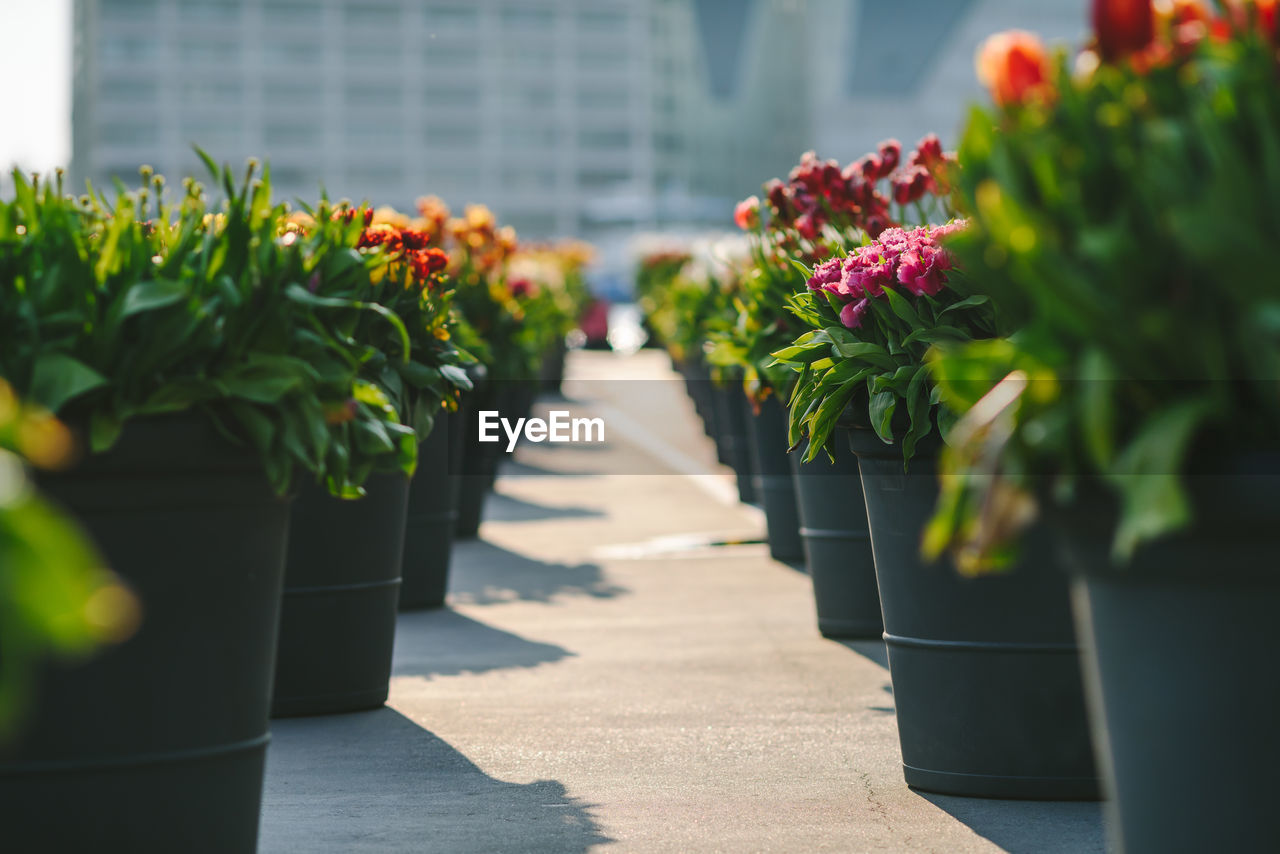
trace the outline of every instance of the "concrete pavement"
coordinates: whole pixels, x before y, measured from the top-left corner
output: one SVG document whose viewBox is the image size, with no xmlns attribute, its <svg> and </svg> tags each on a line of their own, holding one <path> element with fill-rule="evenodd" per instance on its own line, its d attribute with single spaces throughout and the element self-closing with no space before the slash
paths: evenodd
<svg viewBox="0 0 1280 854">
<path fill-rule="evenodd" d="M 826 642 L 815 630 L 811 588 L 804 573 L 768 559 L 759 512 L 732 502 L 732 486 L 661 354 L 574 353 L 561 407 L 606 418 L 604 446 L 523 445 L 504 469 L 478 540 L 456 546 L 450 610 L 401 615 L 390 702 L 377 712 L 274 722 L 262 823 L 262 852 L 903 852 L 1101 852 L 1103 847 L 1099 805 L 972 800 L 914 793 L 902 782 L 892 695 L 881 642 Z"/>
</svg>

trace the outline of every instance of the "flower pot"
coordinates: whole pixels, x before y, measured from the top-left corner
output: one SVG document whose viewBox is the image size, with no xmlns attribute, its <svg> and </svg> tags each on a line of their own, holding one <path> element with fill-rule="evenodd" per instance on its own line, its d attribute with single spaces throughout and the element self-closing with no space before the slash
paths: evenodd
<svg viewBox="0 0 1280 854">
<path fill-rule="evenodd" d="M 879 639 L 883 632 L 880 603 L 857 461 L 839 434 L 833 443 L 834 464 L 822 453 L 810 463 L 801 463 L 801 452 L 790 454 L 806 567 L 812 579 L 819 631 L 825 637 L 836 639 Z"/>
<path fill-rule="evenodd" d="M 804 552 L 799 532 L 799 520 L 794 480 L 788 453 L 786 410 L 776 398 L 771 396 L 762 403 L 758 414 L 749 412 L 747 421 L 752 465 L 753 486 L 764 510 L 770 554 L 776 560 L 787 562 L 803 560 Z"/>
<path fill-rule="evenodd" d="M 728 464 L 718 437 L 719 433 L 713 401 L 710 374 L 704 363 L 699 360 L 685 360 L 677 364 L 678 368 L 684 379 L 687 393 L 693 402 L 697 413 L 702 422 L 704 434 L 713 441 L 719 463 Z"/>
<path fill-rule="evenodd" d="M 399 472 L 371 475 L 366 484 L 367 496 L 354 501 L 332 497 L 321 485 L 309 484 L 299 492 L 291 518 L 272 714 L 276 717 L 344 712 L 380 707 L 388 695 L 410 480 Z"/>
<path fill-rule="evenodd" d="M 756 497 L 751 478 L 750 454 L 746 423 L 747 419 L 745 396 L 739 384 L 732 381 L 726 385 L 715 385 L 712 390 L 713 402 L 716 413 L 716 420 L 719 430 L 717 444 L 722 447 L 726 465 L 733 469 L 740 501 L 744 503 L 755 503 Z"/>
<path fill-rule="evenodd" d="M 484 505 L 495 482 L 500 461 L 506 456 L 507 437 L 500 427 L 497 431 L 499 442 L 479 442 L 478 412 L 487 410 L 494 411 L 514 424 L 516 419 L 527 417 L 535 395 L 533 384 L 511 381 L 488 381 L 469 396 L 471 401 L 465 408 L 463 447 L 461 456 L 458 516 L 455 537 L 459 540 L 476 538 L 483 516 Z"/>
<path fill-rule="evenodd" d="M 445 601 L 455 528 L 457 524 L 461 478 L 452 471 L 461 452 L 463 437 L 458 413 L 439 416 L 430 435 L 419 447 L 418 467 L 410 483 L 399 604 L 401 611 L 443 607 Z"/>
<path fill-rule="evenodd" d="M 43 673 L 27 728 L 0 755 L 0 831 L 7 851 L 254 852 L 257 841 L 271 685 L 289 509 L 271 490 L 256 452 L 231 445 L 204 419 L 171 416 L 130 421 L 115 448 L 65 473 L 41 475 L 40 486 L 82 524 L 110 566 L 132 587 L 141 602 L 141 622 L 134 636 L 80 664 L 50 667 Z"/>
<path fill-rule="evenodd" d="M 539 387 L 542 392 L 554 395 L 560 395 L 564 376 L 567 351 L 564 339 L 560 337 L 544 352 L 539 371 Z"/>
<path fill-rule="evenodd" d="M 1006 573 L 968 580 L 943 563 L 927 566 L 919 556 L 920 535 L 939 497 L 935 458 L 926 447 L 918 452 L 905 472 L 900 445 L 885 445 L 869 430 L 854 430 L 849 443 L 857 453 L 867 507 L 906 782 L 920 789 L 954 795 L 1027 799 L 1093 799 L 1098 797 L 1098 782 L 1090 746 L 1077 647 L 1070 612 L 1066 577 L 1054 560 L 1051 540 L 1042 529 L 1027 538 L 1023 559 Z"/>
<path fill-rule="evenodd" d="M 1053 513 L 1064 561 L 1072 576 L 1073 600 L 1085 663 L 1085 681 L 1115 850 L 1127 854 L 1178 851 L 1265 851 L 1276 847 L 1271 811 L 1280 793 L 1280 741 L 1274 714 L 1280 703 L 1280 683 L 1273 676 L 1280 645 L 1276 616 L 1280 609 L 1280 477 L 1275 466 L 1266 474 L 1187 477 L 1197 523 L 1191 530 L 1141 548 L 1130 565 L 1114 570 L 1108 556 L 1116 518 L 1114 502 L 1104 493 L 1067 513 Z"/>
</svg>

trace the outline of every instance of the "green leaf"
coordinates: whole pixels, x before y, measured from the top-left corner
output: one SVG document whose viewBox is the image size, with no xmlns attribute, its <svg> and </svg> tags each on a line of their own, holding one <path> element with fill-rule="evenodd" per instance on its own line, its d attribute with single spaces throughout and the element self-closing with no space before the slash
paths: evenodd
<svg viewBox="0 0 1280 854">
<path fill-rule="evenodd" d="M 472 390 L 473 384 L 465 369 L 455 365 L 447 365 L 440 365 L 440 373 L 454 386 L 463 390 Z"/>
<path fill-rule="evenodd" d="M 1162 536 L 1187 524 L 1191 517 L 1189 504 L 1179 474 L 1185 470 L 1184 459 L 1191 439 L 1212 411 L 1212 401 L 1202 398 L 1180 400 L 1147 420 L 1138 434 L 1123 451 L 1110 478 L 1122 493 L 1122 511 L 1113 546 L 1113 558 L 1126 562 L 1141 543 Z"/>
<path fill-rule="evenodd" d="M 923 325 L 917 312 L 913 309 L 908 300 L 894 289 L 886 286 L 884 293 L 893 312 L 915 330 Z"/>
<path fill-rule="evenodd" d="M 869 414 L 873 428 L 879 437 L 887 444 L 892 444 L 894 438 L 892 431 L 892 419 L 897 406 L 898 396 L 889 390 L 871 394 L 869 406 Z"/>
<path fill-rule="evenodd" d="M 57 352 L 47 352 L 37 356 L 33 370 L 30 395 L 33 401 L 56 413 L 68 402 L 108 383 L 106 378 L 93 369 L 68 354 Z"/>
<path fill-rule="evenodd" d="M 127 317 L 173 304 L 185 298 L 188 293 L 187 287 L 181 282 L 159 280 L 139 282 L 130 287 L 124 297 L 121 309 L 121 317 Z"/>
</svg>

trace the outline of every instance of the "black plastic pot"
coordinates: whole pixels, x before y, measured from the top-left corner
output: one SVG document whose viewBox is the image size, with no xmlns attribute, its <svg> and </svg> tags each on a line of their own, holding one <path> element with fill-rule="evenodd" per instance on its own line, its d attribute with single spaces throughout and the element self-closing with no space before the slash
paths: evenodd
<svg viewBox="0 0 1280 854">
<path fill-rule="evenodd" d="M 554 395 L 560 395 L 564 377 L 567 349 L 563 338 L 558 338 L 544 353 L 540 364 L 539 377 L 539 386 L 542 392 Z"/>
<path fill-rule="evenodd" d="M 504 443 L 479 443 L 478 412 L 498 409 L 496 390 L 487 382 L 467 396 L 462 419 L 462 452 L 458 467 L 458 511 L 455 535 L 456 539 L 471 539 L 477 536 L 487 496 L 494 482 L 498 460 Z"/>
<path fill-rule="evenodd" d="M 834 464 L 822 453 L 810 463 L 801 463 L 801 451 L 789 455 L 793 473 L 805 563 L 812 579 L 819 631 L 825 637 L 836 639 L 881 638 L 883 631 L 881 609 L 857 459 L 840 434 L 833 443 Z"/>
<path fill-rule="evenodd" d="M 401 473 L 372 474 L 365 485 L 368 495 L 355 501 L 333 498 L 322 486 L 310 484 L 301 490 L 292 510 L 272 713 L 276 717 L 347 712 L 382 706 L 388 694 L 410 481 Z"/>
<path fill-rule="evenodd" d="M 744 503 L 754 503 L 756 498 L 752 477 L 747 422 L 745 394 L 737 381 L 730 381 L 723 385 L 715 385 L 712 390 L 713 402 L 716 412 L 716 420 L 719 427 L 717 442 L 722 448 L 725 459 L 724 463 L 733 469 L 740 501 Z"/>
<path fill-rule="evenodd" d="M 461 479 L 452 471 L 461 452 L 462 431 L 459 422 L 459 413 L 438 417 L 433 431 L 419 447 L 418 467 L 410 483 L 399 604 L 400 610 L 416 610 L 442 607 L 445 601 L 455 528 L 457 524 Z"/>
<path fill-rule="evenodd" d="M 256 453 L 232 445 L 203 420 L 185 416 L 131 421 L 110 453 L 89 458 L 72 472 L 40 476 L 41 487 L 81 522 L 109 564 L 137 592 L 143 617 L 135 636 L 80 665 L 47 668 L 27 728 L 0 757 L 0 833 L 5 851 L 254 852 L 257 842 L 272 674 L 289 511 L 287 502 L 274 496 Z"/>
<path fill-rule="evenodd" d="M 495 411 L 513 424 L 519 419 L 528 417 L 537 394 L 537 383 L 522 381 L 491 381 L 480 387 L 472 397 L 472 403 L 467 407 L 464 431 L 458 518 L 455 534 L 458 539 L 471 539 L 476 537 L 482 520 L 485 502 L 494 485 L 500 461 L 509 456 L 507 452 L 508 438 L 502 428 L 497 428 L 498 442 L 480 442 L 479 415 L 481 411 Z"/>
<path fill-rule="evenodd" d="M 900 445 L 884 445 L 869 429 L 850 431 L 850 445 L 857 452 L 869 519 L 906 782 L 920 789 L 954 795 L 1025 799 L 1096 799 L 1099 791 L 1084 706 L 1079 657 L 1070 613 L 1066 577 L 1053 557 L 1051 539 L 1041 529 L 1027 538 L 1023 560 L 1007 573 L 974 579 L 961 578 L 946 562 L 926 566 L 919 556 L 920 535 L 939 497 L 935 457 L 918 453 L 905 473 Z"/>
<path fill-rule="evenodd" d="M 1280 652 L 1280 538 L 1280 469 L 1272 465 L 1249 466 L 1245 475 L 1187 477 L 1196 521 L 1193 529 L 1140 549 L 1127 567 L 1113 568 L 1109 554 L 1116 518 L 1115 503 L 1100 488 L 1070 513 L 1055 513 L 1062 557 L 1073 578 L 1073 602 L 1083 650 L 1090 713 L 1107 795 L 1108 824 L 1115 851 L 1133 854 L 1179 851 L 1275 851 L 1274 805 L 1280 796 L 1280 741 L 1275 712 L 1280 706 L 1280 681 L 1273 675 Z"/>
<path fill-rule="evenodd" d="M 747 421 L 752 463 L 752 474 L 755 493 L 761 501 L 766 520 L 766 527 L 770 553 L 774 559 L 786 562 L 798 561 L 804 559 L 804 551 L 799 532 L 799 519 L 794 479 L 788 453 L 787 420 L 786 410 L 776 398 L 771 396 L 762 403 L 758 414 L 750 413 Z"/>
</svg>

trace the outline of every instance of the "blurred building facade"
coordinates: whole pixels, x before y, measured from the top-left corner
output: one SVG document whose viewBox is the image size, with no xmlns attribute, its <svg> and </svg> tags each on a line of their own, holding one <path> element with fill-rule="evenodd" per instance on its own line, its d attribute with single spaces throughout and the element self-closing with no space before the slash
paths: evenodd
<svg viewBox="0 0 1280 854">
<path fill-rule="evenodd" d="M 252 155 L 270 160 L 278 194 L 314 200 L 323 184 L 329 195 L 409 208 L 417 195 L 436 193 L 452 204 L 483 200 L 525 235 L 601 234 L 685 224 L 725 223 L 734 200 L 756 191 L 764 179 L 785 173 L 807 147 L 848 161 L 890 134 L 908 143 L 929 129 L 952 138 L 969 100 L 979 95 L 971 59 L 981 36 L 1016 25 L 1071 39 L 1082 29 L 1082 0 L 762 0 L 74 0 L 73 179 L 134 181 L 139 163 L 148 163 L 171 177 L 203 174 L 191 145 L 196 142 L 219 160 L 237 163 Z"/>
</svg>

